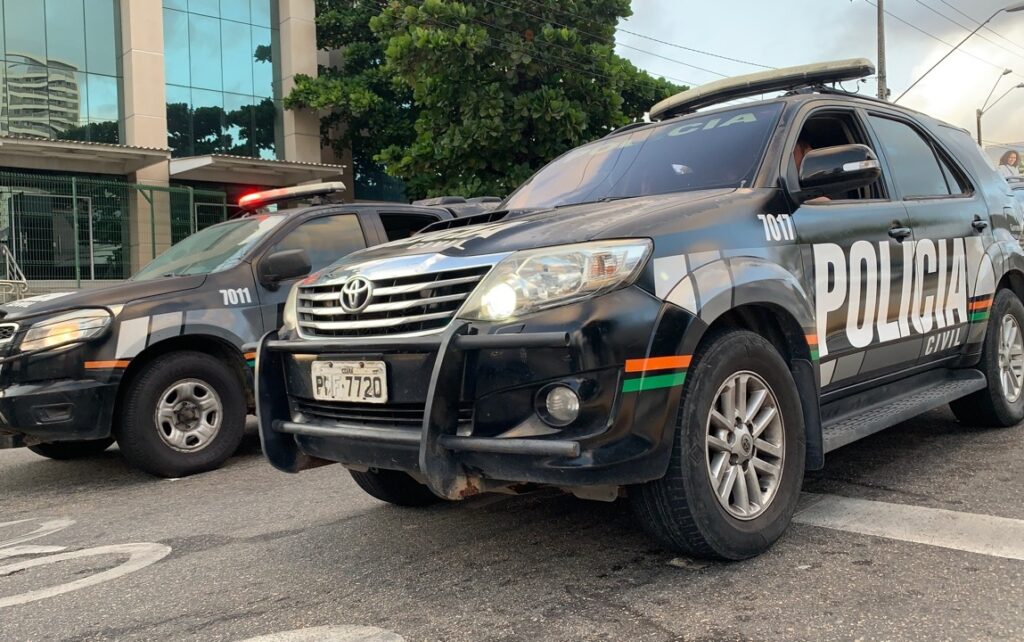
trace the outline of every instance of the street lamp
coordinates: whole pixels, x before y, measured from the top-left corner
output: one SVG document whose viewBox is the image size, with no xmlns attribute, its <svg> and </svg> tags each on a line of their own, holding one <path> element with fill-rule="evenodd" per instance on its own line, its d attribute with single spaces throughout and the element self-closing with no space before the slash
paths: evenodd
<svg viewBox="0 0 1024 642">
<path fill-rule="evenodd" d="M 1024 2 L 1018 2 L 1007 7 L 1000 9 L 995 12 L 988 18 L 982 22 L 972 31 L 958 43 L 938 61 L 919 77 L 905 90 L 897 97 L 894 103 L 898 103 L 901 98 L 905 95 L 925 77 L 947 58 L 970 38 L 979 31 L 998 15 L 1003 12 L 1011 13 L 1024 10 Z"/>
<path fill-rule="evenodd" d="M 1020 83 L 1006 90 L 999 98 L 986 108 L 984 107 L 981 109 L 976 110 L 976 116 L 977 130 L 978 144 L 982 146 L 981 120 L 982 116 L 990 110 L 1011 92 L 1015 89 L 1019 89 L 1024 88 L 1024 83 Z"/>
</svg>

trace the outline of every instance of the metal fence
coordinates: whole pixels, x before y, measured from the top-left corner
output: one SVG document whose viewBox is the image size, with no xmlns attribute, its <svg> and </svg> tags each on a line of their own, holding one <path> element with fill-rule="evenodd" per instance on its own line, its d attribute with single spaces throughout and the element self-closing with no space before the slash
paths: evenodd
<svg viewBox="0 0 1024 642">
<path fill-rule="evenodd" d="M 198 230 L 227 218 L 228 208 L 225 193 L 180 186 L 162 187 L 80 176 L 0 171 L 0 249 L 0 299 L 96 286 L 127 278 L 164 249 Z M 15 284 L 24 280 L 25 287 L 4 284 Z"/>
</svg>

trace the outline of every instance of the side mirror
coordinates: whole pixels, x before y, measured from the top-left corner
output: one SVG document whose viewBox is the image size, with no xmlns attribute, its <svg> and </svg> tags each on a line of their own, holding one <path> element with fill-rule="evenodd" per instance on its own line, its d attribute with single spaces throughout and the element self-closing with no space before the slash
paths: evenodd
<svg viewBox="0 0 1024 642">
<path fill-rule="evenodd" d="M 881 174 L 880 164 L 874 152 L 867 145 L 849 144 L 811 150 L 803 158 L 799 173 L 800 190 L 798 197 L 801 202 L 816 197 L 846 192 L 868 186 L 880 178 Z"/>
<path fill-rule="evenodd" d="M 309 257 L 306 251 L 302 249 L 294 249 L 275 252 L 263 258 L 258 267 L 258 275 L 260 282 L 271 287 L 283 281 L 304 276 L 310 273 L 311 265 Z"/>
</svg>

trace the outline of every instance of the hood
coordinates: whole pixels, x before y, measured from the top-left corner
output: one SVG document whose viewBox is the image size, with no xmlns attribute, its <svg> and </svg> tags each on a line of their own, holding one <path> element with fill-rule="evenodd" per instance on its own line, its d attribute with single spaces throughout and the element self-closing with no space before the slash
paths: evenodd
<svg viewBox="0 0 1024 642">
<path fill-rule="evenodd" d="M 18 300 L 0 306 L 0 319 L 13 320 L 26 316 L 35 316 L 41 313 L 57 312 L 87 307 L 120 305 L 143 299 L 196 288 L 203 284 L 207 275 L 188 275 L 190 276 L 171 277 L 142 281 L 126 281 L 108 287 L 42 295 Z"/>
<path fill-rule="evenodd" d="M 442 254 L 448 256 L 470 256 L 504 254 L 518 250 L 575 243 L 604 238 L 642 237 L 647 234 L 638 231 L 640 220 L 657 219 L 666 214 L 682 217 L 720 207 L 721 201 L 733 193 L 735 189 L 715 189 L 632 198 L 613 201 L 582 204 L 542 210 L 512 211 L 499 221 L 439 230 L 363 250 L 349 255 L 323 272 L 324 278 L 331 278 L 354 265 L 405 256 L 429 254 Z"/>
</svg>

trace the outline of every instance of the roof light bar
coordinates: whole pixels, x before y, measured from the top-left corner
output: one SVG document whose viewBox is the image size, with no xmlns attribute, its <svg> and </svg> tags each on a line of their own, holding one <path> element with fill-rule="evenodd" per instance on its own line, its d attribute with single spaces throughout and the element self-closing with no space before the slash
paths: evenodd
<svg viewBox="0 0 1024 642">
<path fill-rule="evenodd" d="M 346 191 L 346 186 L 339 181 L 321 183 L 282 188 L 248 194 L 241 197 L 238 202 L 239 207 L 245 210 L 253 209 L 276 202 L 297 198 L 325 195 L 338 192 Z"/>
</svg>

